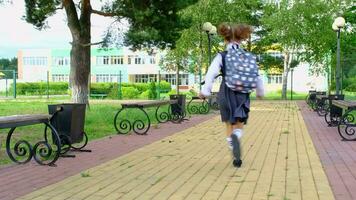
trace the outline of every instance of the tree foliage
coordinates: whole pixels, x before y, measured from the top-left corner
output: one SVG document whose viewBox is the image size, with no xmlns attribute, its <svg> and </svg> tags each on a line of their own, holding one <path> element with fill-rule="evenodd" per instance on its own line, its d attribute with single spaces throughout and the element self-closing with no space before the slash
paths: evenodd
<svg viewBox="0 0 356 200">
<path fill-rule="evenodd" d="M 260 9 L 263 7 L 259 0 L 241 0 L 237 1 L 215 0 L 200 0 L 199 2 L 183 10 L 179 14 L 184 18 L 190 16 L 192 20 L 192 25 L 187 29 L 183 30 L 182 34 L 176 44 L 176 48 L 169 51 L 166 59 L 171 61 L 169 63 L 176 63 L 186 59 L 188 59 L 188 64 L 180 67 L 186 71 L 193 71 L 197 72 L 201 64 L 201 58 L 203 62 L 202 68 L 207 68 L 208 58 L 208 38 L 207 33 L 201 31 L 201 27 L 204 22 L 210 22 L 216 26 L 223 22 L 237 22 L 250 24 L 255 26 L 259 26 Z M 218 51 L 224 51 L 224 46 L 220 44 L 224 41 L 215 35 L 211 37 L 212 41 L 212 56 L 214 57 Z M 169 68 L 170 64 L 162 67 Z M 174 62 L 175 59 L 178 62 Z"/>
<path fill-rule="evenodd" d="M 17 71 L 17 58 L 13 58 L 9 59 L 5 58 L 1 58 L 0 61 L 0 70 L 4 75 L 5 73 L 5 77 L 0 77 L 1 78 L 6 78 L 10 79 L 13 78 L 13 72 L 11 71 L 1 71 L 4 70 L 12 70 Z"/>
<path fill-rule="evenodd" d="M 91 43 L 91 14 L 100 15 L 106 17 L 112 17 L 119 21 L 126 20 L 129 24 L 129 28 L 125 36 L 125 44 L 132 47 L 133 49 L 146 47 L 151 48 L 155 47 L 164 48 L 169 47 L 174 49 L 176 41 L 180 38 L 182 29 L 189 27 L 189 16 L 184 17 L 179 15 L 179 11 L 198 1 L 196 0 L 114 0 L 103 3 L 101 10 L 96 10 L 91 7 L 91 0 L 25 0 L 26 10 L 25 20 L 33 25 L 40 30 L 48 27 L 47 19 L 58 11 L 64 9 L 67 17 L 67 24 L 73 39 L 72 43 L 71 58 L 70 80 L 72 89 L 72 101 L 82 103 L 88 103 L 88 86 L 90 70 L 90 46 L 97 43 Z M 104 43 L 110 41 L 111 31 L 109 30 L 103 41 L 98 43 Z"/>
</svg>

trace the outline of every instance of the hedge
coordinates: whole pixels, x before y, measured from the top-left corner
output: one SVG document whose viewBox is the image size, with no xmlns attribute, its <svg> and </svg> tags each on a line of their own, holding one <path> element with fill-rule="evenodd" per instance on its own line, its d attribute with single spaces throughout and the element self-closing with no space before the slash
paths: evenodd
<svg viewBox="0 0 356 200">
<path fill-rule="evenodd" d="M 37 82 L 29 83 L 31 82 L 28 82 L 24 83 L 16 83 L 16 93 L 20 95 L 43 95 L 47 94 L 47 82 Z M 62 82 L 50 82 L 49 85 L 49 94 L 53 95 L 56 94 L 68 94 L 68 83 Z M 13 89 L 13 83 L 10 88 L 10 91 L 14 90 Z"/>
<path fill-rule="evenodd" d="M 146 94 L 141 96 L 147 96 L 151 98 L 155 98 L 157 96 L 156 92 L 157 84 L 153 83 L 122 83 L 121 88 L 122 86 L 122 96 L 125 98 L 137 98 L 141 94 L 145 93 Z M 35 82 L 31 83 L 16 83 L 17 94 L 22 95 L 47 95 L 47 82 Z M 92 94 L 107 94 L 109 98 L 118 99 L 118 83 L 91 83 L 90 92 Z M 54 95 L 64 94 L 68 94 L 68 82 L 49 82 L 49 94 Z M 171 84 L 163 80 L 160 84 L 160 90 L 168 92 L 171 90 Z M 9 90 L 12 91 L 12 85 Z M 145 92 L 149 90 L 151 92 Z"/>
</svg>

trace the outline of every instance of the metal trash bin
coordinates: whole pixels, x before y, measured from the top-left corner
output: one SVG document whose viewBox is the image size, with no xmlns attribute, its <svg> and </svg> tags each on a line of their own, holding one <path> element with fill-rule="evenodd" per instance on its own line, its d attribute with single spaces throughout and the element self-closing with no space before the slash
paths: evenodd
<svg viewBox="0 0 356 200">
<path fill-rule="evenodd" d="M 181 94 L 179 95 L 170 95 L 170 100 L 178 100 L 178 103 L 176 104 L 172 104 L 172 114 L 174 115 L 185 116 L 185 111 L 186 99 L 186 95 Z"/>
<path fill-rule="evenodd" d="M 345 95 L 329 95 L 329 99 L 330 113 L 330 117 L 334 117 L 339 118 L 341 117 L 343 113 L 343 109 L 336 106 L 332 104 L 332 101 L 335 100 L 344 100 Z"/>
<path fill-rule="evenodd" d="M 54 115 L 51 120 L 51 124 L 55 127 L 61 137 L 64 135 L 66 136 L 71 140 L 69 145 L 82 142 L 85 134 L 86 140 L 87 140 L 84 130 L 85 116 L 86 104 L 65 103 L 65 104 L 48 105 L 49 114 Z"/>
</svg>

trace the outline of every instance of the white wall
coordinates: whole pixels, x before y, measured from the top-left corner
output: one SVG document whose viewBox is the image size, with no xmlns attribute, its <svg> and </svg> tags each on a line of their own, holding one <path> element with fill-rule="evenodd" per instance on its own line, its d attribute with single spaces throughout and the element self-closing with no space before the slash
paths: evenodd
<svg viewBox="0 0 356 200">
<path fill-rule="evenodd" d="M 326 91 L 327 89 L 327 77 L 325 76 L 320 76 L 312 75 L 310 74 L 308 69 L 309 65 L 305 63 L 301 63 L 301 64 L 297 66 L 294 70 L 293 75 L 293 91 L 300 92 L 306 92 L 310 90 Z M 288 80 L 288 90 L 290 90 L 291 84 L 291 73 L 289 73 Z"/>
<path fill-rule="evenodd" d="M 25 57 L 46 57 L 47 59 L 47 65 L 43 66 L 30 65 L 26 65 L 22 61 L 23 65 L 23 81 L 26 82 L 34 82 L 47 81 L 47 73 L 50 69 L 51 61 L 51 51 L 48 49 L 27 49 L 22 51 L 22 58 L 18 59 L 22 59 Z"/>
</svg>

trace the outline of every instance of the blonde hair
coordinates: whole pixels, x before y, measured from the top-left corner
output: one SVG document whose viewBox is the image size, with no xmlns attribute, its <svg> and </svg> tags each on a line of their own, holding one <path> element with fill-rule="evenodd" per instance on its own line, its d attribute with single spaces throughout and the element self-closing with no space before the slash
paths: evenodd
<svg viewBox="0 0 356 200">
<path fill-rule="evenodd" d="M 226 41 L 230 42 L 235 41 L 239 41 L 243 40 L 248 39 L 253 31 L 252 27 L 248 25 L 244 24 L 235 24 L 227 23 L 223 23 L 219 25 L 218 30 L 219 35 L 223 36 Z"/>
</svg>

